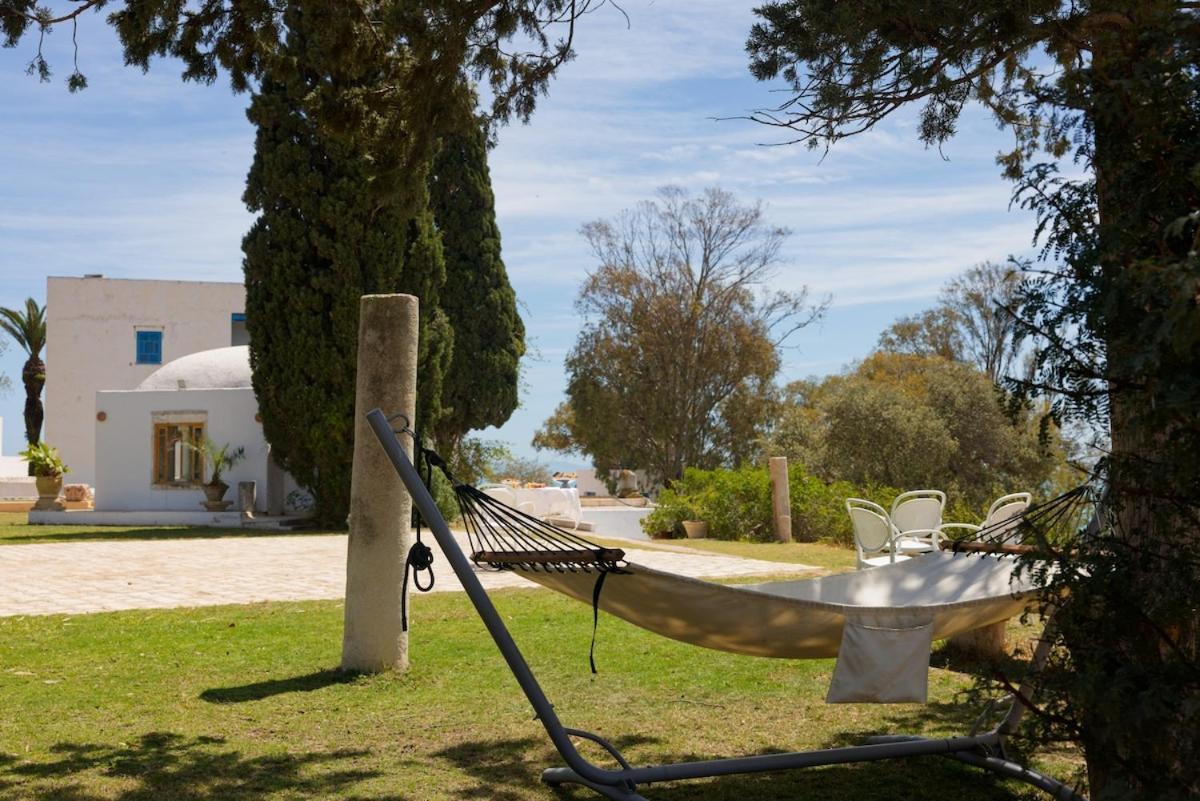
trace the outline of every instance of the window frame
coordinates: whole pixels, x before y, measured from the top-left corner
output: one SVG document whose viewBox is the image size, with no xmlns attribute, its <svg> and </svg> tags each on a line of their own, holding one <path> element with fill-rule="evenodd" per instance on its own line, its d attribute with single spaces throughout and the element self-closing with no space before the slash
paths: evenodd
<svg viewBox="0 0 1200 801">
<path fill-rule="evenodd" d="M 163 361 L 163 334 L 162 330 L 146 329 L 135 329 L 135 363 L 141 365 L 161 365 Z M 143 346 L 153 345 L 152 349 Z"/>
<path fill-rule="evenodd" d="M 184 479 L 171 479 L 167 476 L 173 472 L 172 455 L 175 440 L 171 440 L 171 429 L 178 429 L 186 433 L 181 440 L 186 448 L 188 444 L 201 442 L 206 434 L 207 424 L 206 416 L 155 415 L 151 432 L 151 487 L 162 489 L 182 488 L 191 489 L 203 486 L 207 467 L 203 455 L 194 449 L 182 455 L 188 466 L 188 477 Z"/>
</svg>

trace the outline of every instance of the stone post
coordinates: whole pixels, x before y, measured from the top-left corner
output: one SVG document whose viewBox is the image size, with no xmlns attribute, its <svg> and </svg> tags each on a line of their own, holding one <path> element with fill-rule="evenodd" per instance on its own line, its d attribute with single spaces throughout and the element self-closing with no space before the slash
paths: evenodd
<svg viewBox="0 0 1200 801">
<path fill-rule="evenodd" d="M 954 647 L 981 657 L 996 659 L 1006 657 L 1006 635 L 1007 621 L 1000 621 L 993 624 L 949 638 L 949 643 Z"/>
<path fill-rule="evenodd" d="M 244 521 L 250 521 L 254 520 L 257 503 L 256 481 L 240 481 L 237 486 L 238 492 L 238 507 L 241 513 L 241 519 Z"/>
<path fill-rule="evenodd" d="M 343 643 L 341 669 L 349 671 L 374 672 L 408 668 L 408 638 L 401 626 L 401 600 L 403 568 L 412 539 L 410 530 L 411 500 L 365 419 L 365 413 L 376 406 L 390 416 L 399 413 L 412 420 L 415 414 L 418 323 L 418 299 L 408 295 L 364 295 L 360 301 L 353 457 Z M 411 440 L 401 439 L 411 458 Z"/>
<path fill-rule="evenodd" d="M 773 511 L 776 539 L 781 542 L 792 542 L 790 508 L 790 493 L 787 457 L 769 457 L 769 471 L 772 487 Z"/>
</svg>

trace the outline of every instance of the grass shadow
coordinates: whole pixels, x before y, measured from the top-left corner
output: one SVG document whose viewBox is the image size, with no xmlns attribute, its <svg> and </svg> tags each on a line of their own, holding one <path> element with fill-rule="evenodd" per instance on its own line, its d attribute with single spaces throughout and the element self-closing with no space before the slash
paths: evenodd
<svg viewBox="0 0 1200 801">
<path fill-rule="evenodd" d="M 926 757 L 821 767 L 760 774 L 745 774 L 651 785 L 639 785 L 638 792 L 651 801 L 741 801 L 750 798 L 760 801 L 826 801 L 833 798 L 862 800 L 908 798 L 971 798 L 980 801 L 1009 801 L 1038 798 L 1038 793 L 1027 788 L 1001 785 L 993 776 L 943 758 Z M 457 744 L 435 754 L 479 782 L 460 795 L 464 798 L 515 801 L 527 798 L 531 788 L 540 786 L 542 769 L 563 765 L 562 759 L 545 738 L 524 738 L 505 740 L 482 740 Z M 557 797 L 582 800 L 598 798 L 593 791 L 569 783 L 554 790 Z M 656 754 L 653 758 L 656 764 L 695 760 L 698 756 L 687 754 Z M 646 739 L 628 738 L 615 743 L 622 749 Z M 609 761 L 588 753 L 599 766 L 609 766 Z M 761 753 L 780 753 L 771 749 Z"/>
<path fill-rule="evenodd" d="M 354 766 L 356 761 L 371 752 L 349 748 L 320 753 L 276 753 L 249 757 L 225 745 L 224 739 L 213 737 L 190 737 L 168 732 L 150 732 L 133 742 L 114 745 L 60 742 L 51 748 L 51 760 L 40 762 L 10 761 L 0 764 L 0 782 L 8 783 L 12 796 L 33 801 L 119 801 L 256 801 L 273 793 L 296 799 L 349 798 L 354 785 L 380 774 Z M 113 779 L 113 788 L 101 795 L 91 789 L 97 775 Z M 372 796 L 375 801 L 406 801 L 401 795 Z"/>
<path fill-rule="evenodd" d="M 358 674 L 334 669 L 326 669 L 300 676 L 262 681 L 238 686 L 206 689 L 198 696 L 205 701 L 218 704 L 238 703 L 261 700 L 276 695 L 297 692 L 310 692 L 334 685 L 354 682 Z"/>
</svg>

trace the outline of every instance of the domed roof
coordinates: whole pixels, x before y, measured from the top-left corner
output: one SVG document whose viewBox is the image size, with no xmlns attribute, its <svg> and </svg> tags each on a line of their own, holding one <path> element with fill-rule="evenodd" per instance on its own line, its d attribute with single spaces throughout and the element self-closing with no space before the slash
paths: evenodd
<svg viewBox="0 0 1200 801">
<path fill-rule="evenodd" d="M 143 380 L 137 390 L 213 389 L 222 388 L 251 388 L 251 380 L 248 346 L 243 345 L 203 351 L 183 356 L 164 365 Z"/>
</svg>

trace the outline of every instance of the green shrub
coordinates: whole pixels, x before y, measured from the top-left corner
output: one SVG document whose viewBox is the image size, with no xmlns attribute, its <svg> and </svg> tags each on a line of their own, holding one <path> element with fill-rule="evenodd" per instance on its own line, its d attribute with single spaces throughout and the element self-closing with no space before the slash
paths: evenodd
<svg viewBox="0 0 1200 801">
<path fill-rule="evenodd" d="M 772 496 L 768 471 L 763 468 L 743 467 L 738 469 L 686 470 L 683 479 L 660 494 L 658 507 L 642 521 L 643 528 L 650 536 L 658 538 L 682 536 L 682 521 L 688 519 L 703 520 L 709 524 L 709 537 L 716 539 L 767 542 L 774 540 Z M 845 481 L 825 482 L 809 473 L 801 465 L 792 465 L 788 471 L 793 539 L 804 542 L 823 540 L 846 546 L 853 545 L 853 532 L 844 504 L 847 497 L 859 497 L 875 500 L 886 507 L 900 491 L 886 487 L 859 487 Z"/>
<path fill-rule="evenodd" d="M 682 529 L 682 520 L 696 519 L 697 511 L 678 489 L 663 489 L 659 496 L 656 508 L 641 520 L 643 531 L 653 539 L 672 539 L 684 536 Z"/>
</svg>

